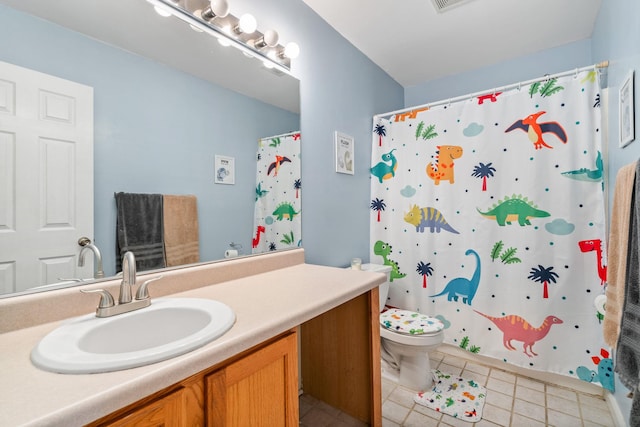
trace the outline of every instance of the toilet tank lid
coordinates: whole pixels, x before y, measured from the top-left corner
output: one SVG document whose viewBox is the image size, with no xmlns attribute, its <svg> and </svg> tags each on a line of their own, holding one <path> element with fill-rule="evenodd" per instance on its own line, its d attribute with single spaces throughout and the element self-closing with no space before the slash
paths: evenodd
<svg viewBox="0 0 640 427">
<path fill-rule="evenodd" d="M 386 265 L 382 265 L 370 263 L 366 263 L 361 265 L 361 269 L 367 271 L 379 272 L 386 273 L 391 271 L 391 266 Z"/>
</svg>

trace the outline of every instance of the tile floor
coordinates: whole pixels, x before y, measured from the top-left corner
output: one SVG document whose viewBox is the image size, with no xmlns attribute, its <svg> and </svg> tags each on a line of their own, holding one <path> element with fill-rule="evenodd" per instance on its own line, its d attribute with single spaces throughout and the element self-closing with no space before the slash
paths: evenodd
<svg viewBox="0 0 640 427">
<path fill-rule="evenodd" d="M 473 380 L 487 387 L 487 395 L 482 420 L 474 424 L 434 411 L 413 401 L 413 392 L 384 379 L 382 383 L 382 397 L 383 427 L 410 426 L 494 427 L 499 426 L 528 427 L 544 426 L 577 427 L 615 426 L 607 405 L 603 398 L 552 385 L 529 378 L 486 366 L 454 356 L 435 351 L 431 356 L 432 368 Z M 309 427 L 334 427 L 360 426 L 364 424 L 310 396 L 302 395 L 300 399 L 300 426 Z"/>
</svg>

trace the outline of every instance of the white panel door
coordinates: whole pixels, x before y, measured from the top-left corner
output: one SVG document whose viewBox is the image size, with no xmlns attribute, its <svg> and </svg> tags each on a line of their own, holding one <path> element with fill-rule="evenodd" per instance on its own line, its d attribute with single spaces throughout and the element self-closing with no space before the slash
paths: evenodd
<svg viewBox="0 0 640 427">
<path fill-rule="evenodd" d="M 82 236 L 93 237 L 93 88 L 0 61 L 0 294 L 15 292 L 56 282 L 61 278 L 84 278 L 92 276 L 93 262 L 87 257 L 84 269 L 76 266 L 79 252 L 78 239 Z"/>
</svg>

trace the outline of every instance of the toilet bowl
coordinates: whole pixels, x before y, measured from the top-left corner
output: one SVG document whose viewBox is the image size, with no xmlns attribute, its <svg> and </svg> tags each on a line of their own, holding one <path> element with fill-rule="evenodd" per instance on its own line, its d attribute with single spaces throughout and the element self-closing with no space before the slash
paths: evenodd
<svg viewBox="0 0 640 427">
<path fill-rule="evenodd" d="M 433 383 L 430 362 L 428 353 L 433 350 L 443 342 L 444 336 L 443 330 L 444 326 L 440 320 L 423 314 L 395 308 L 385 309 L 389 288 L 389 280 L 379 286 L 380 312 L 381 357 L 386 363 L 383 376 L 402 386 L 415 391 L 421 391 L 430 389 Z M 371 264 L 362 264 L 362 270 L 366 270 L 386 273 L 388 278 L 391 270 L 390 266 Z"/>
</svg>

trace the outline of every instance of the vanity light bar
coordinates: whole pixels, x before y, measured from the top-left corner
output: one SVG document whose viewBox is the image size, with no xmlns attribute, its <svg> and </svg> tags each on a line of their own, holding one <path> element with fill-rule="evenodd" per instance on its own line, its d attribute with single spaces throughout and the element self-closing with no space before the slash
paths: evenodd
<svg viewBox="0 0 640 427">
<path fill-rule="evenodd" d="M 262 38 L 263 34 L 258 31 L 252 33 L 254 40 L 248 40 L 246 43 L 241 37 L 247 33 L 236 34 L 236 37 L 230 32 L 225 31 L 224 28 L 215 24 L 216 20 L 226 23 L 232 22 L 236 25 L 240 20 L 229 13 L 222 19 L 215 18 L 211 21 L 207 21 L 184 8 L 180 6 L 179 2 L 175 2 L 171 0 L 147 0 L 147 2 L 153 5 L 156 9 L 160 9 L 165 11 L 195 28 L 212 36 L 224 41 L 250 56 L 262 61 L 264 65 L 284 73 L 290 76 L 290 70 L 291 60 L 280 52 L 285 52 L 285 47 L 278 45 L 269 49 L 259 49 L 249 43 Z"/>
</svg>

